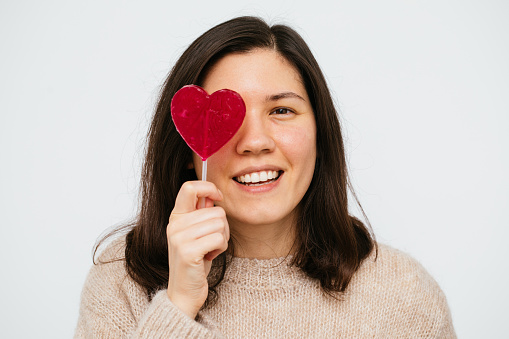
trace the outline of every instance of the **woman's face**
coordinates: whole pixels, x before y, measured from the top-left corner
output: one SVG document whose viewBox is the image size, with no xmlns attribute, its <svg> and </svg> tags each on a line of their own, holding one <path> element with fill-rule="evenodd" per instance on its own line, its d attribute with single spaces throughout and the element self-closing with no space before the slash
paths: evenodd
<svg viewBox="0 0 509 339">
<path fill-rule="evenodd" d="M 223 192 L 224 200 L 216 203 L 225 209 L 230 225 L 233 229 L 247 225 L 293 226 L 299 203 L 309 187 L 314 171 L 316 156 L 316 124 L 310 101 L 299 74 L 293 66 L 277 52 L 267 49 L 256 49 L 246 53 L 228 55 L 221 59 L 211 68 L 202 86 L 210 94 L 218 90 L 227 88 L 238 92 L 246 103 L 246 116 L 240 129 L 226 145 L 208 159 L 207 180 L 212 182 Z M 198 177 L 201 178 L 201 159 L 194 153 L 193 160 Z"/>
</svg>

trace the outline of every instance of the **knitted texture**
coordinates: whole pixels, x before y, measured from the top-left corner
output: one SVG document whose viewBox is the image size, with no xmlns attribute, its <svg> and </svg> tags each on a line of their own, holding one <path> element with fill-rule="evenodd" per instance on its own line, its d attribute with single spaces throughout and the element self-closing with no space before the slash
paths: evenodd
<svg viewBox="0 0 509 339">
<path fill-rule="evenodd" d="M 127 276 L 123 260 L 93 266 L 89 274 L 82 292 L 80 313 L 74 338 L 320 338 L 456 338 L 445 296 L 437 284 L 418 262 L 401 252 L 384 245 L 379 245 L 378 259 L 374 254 L 365 260 L 354 276 L 346 292 L 334 298 L 324 294 L 320 288 L 319 282 L 306 276 L 300 269 L 289 265 L 289 258 L 262 260 L 233 257 L 223 281 L 217 288 L 218 298 L 215 304 L 199 313 L 196 321 L 188 317 L 171 303 L 166 294 L 166 290 L 159 291 L 150 302 L 142 289 Z M 100 260 L 122 258 L 124 247 L 123 241 L 118 241 L 108 247 L 101 256 Z"/>
</svg>

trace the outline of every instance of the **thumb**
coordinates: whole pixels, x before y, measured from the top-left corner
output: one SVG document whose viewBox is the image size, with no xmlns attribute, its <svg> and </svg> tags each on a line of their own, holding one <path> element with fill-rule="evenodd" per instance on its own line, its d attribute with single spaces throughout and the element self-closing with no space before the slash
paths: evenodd
<svg viewBox="0 0 509 339">
<path fill-rule="evenodd" d="M 223 195 L 213 183 L 205 181 L 188 181 L 183 184 L 177 196 L 174 208 L 172 213 L 186 213 L 191 212 L 197 209 L 198 200 L 201 198 L 206 199 L 205 202 L 204 207 L 212 207 L 215 201 L 220 201 L 223 199 Z"/>
</svg>

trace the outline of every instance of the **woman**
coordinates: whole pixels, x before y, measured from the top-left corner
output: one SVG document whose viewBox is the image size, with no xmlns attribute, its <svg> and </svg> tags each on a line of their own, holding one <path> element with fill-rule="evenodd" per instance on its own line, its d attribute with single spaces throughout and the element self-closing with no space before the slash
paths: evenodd
<svg viewBox="0 0 509 339">
<path fill-rule="evenodd" d="M 186 337 L 266 337 L 275 338 L 308 337 L 455 337 L 445 296 L 435 282 L 419 264 L 404 254 L 385 246 L 378 246 L 368 228 L 348 213 L 347 194 L 348 181 L 340 126 L 330 94 L 318 65 L 302 38 L 289 27 L 278 25 L 270 27 L 258 18 L 242 17 L 217 25 L 194 41 L 177 62 L 165 83 L 150 130 L 142 180 L 142 196 L 140 214 L 125 237 L 114 242 L 99 256 L 99 264 L 92 267 L 83 291 L 76 337 Z M 208 160 L 208 182 L 202 182 L 200 160 L 187 146 L 177 132 L 171 118 L 170 102 L 177 90 L 188 84 L 200 84 L 209 94 L 225 87 L 238 92 L 246 103 L 246 116 L 240 130 L 228 143 Z M 197 201 L 206 198 L 206 207 L 198 210 Z"/>
</svg>

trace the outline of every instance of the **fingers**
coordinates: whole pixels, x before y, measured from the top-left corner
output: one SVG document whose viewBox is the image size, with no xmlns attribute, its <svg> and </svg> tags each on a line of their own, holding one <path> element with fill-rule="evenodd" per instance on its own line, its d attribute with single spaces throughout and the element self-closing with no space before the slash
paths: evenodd
<svg viewBox="0 0 509 339">
<path fill-rule="evenodd" d="M 216 253 L 216 256 L 225 251 L 228 246 L 228 242 L 224 235 L 219 233 L 213 233 L 198 239 L 190 245 L 186 247 L 187 254 L 186 257 L 190 259 L 195 257 L 194 263 L 201 262 L 205 257 L 209 253 Z"/>
<path fill-rule="evenodd" d="M 175 244 L 181 244 L 196 240 L 213 233 L 222 233 L 228 241 L 229 237 L 229 230 L 225 212 L 221 207 L 211 207 L 211 208 L 199 210 L 182 215 L 178 215 L 178 217 L 172 217 L 170 225 L 167 229 L 168 237 L 174 239 Z"/>
<path fill-rule="evenodd" d="M 169 247 L 171 251 L 170 256 L 183 258 L 188 256 L 189 262 L 201 261 L 204 257 L 208 260 L 211 260 L 221 253 L 226 250 L 230 234 L 228 223 L 226 218 L 226 214 L 223 208 L 213 206 L 214 201 L 222 200 L 222 194 L 213 183 L 199 181 L 185 182 L 180 190 L 176 200 L 174 210 L 172 211 L 167 229 L 167 235 Z M 196 205 L 199 199 L 206 199 L 206 208 L 198 209 Z"/>
<path fill-rule="evenodd" d="M 208 253 L 204 256 L 204 258 L 205 260 L 212 261 L 223 252 L 227 249 L 222 250 L 218 250 L 220 249 L 212 251 Z"/>
<path fill-rule="evenodd" d="M 177 196 L 174 208 L 170 216 L 167 228 L 168 256 L 170 269 L 167 293 L 171 301 L 193 319 L 206 300 L 208 293 L 208 284 L 207 277 L 211 268 L 211 260 L 227 249 L 230 233 L 225 211 L 222 207 L 214 207 L 214 201 L 219 201 L 223 199 L 222 194 L 213 183 L 200 181 L 192 181 L 183 184 Z M 200 199 L 205 201 L 205 208 L 198 209 L 197 204 Z"/>
<path fill-rule="evenodd" d="M 206 203 L 206 207 L 210 207 L 213 206 L 213 201 L 221 201 L 223 198 L 222 194 L 213 183 L 205 181 L 190 181 L 183 184 L 177 196 L 174 208 L 172 214 L 181 214 L 191 212 L 197 209 L 198 198 L 207 198 Z"/>
</svg>

